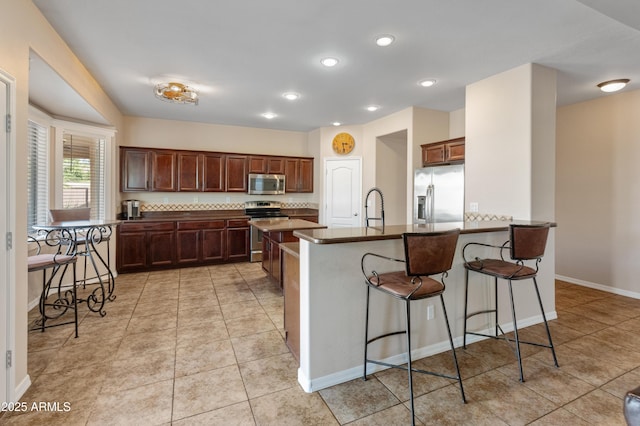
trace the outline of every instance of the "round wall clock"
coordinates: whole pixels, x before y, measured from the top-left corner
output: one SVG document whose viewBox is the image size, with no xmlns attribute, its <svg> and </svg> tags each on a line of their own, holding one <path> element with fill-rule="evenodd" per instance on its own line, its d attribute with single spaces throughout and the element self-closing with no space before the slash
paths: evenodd
<svg viewBox="0 0 640 426">
<path fill-rule="evenodd" d="M 352 135 L 348 133 L 343 132 L 338 134 L 333 138 L 332 147 L 334 151 L 339 154 L 348 154 L 354 149 L 355 145 L 355 141 Z"/>
</svg>

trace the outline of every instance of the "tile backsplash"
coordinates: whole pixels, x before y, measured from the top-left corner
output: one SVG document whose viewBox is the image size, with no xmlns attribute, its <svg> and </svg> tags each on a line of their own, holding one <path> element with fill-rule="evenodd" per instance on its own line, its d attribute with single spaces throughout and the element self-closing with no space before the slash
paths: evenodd
<svg viewBox="0 0 640 426">
<path fill-rule="evenodd" d="M 168 211 L 187 211 L 220 210 L 244 210 L 244 202 L 237 203 L 150 203 L 142 202 L 140 208 L 141 212 Z M 308 202 L 293 202 L 285 203 L 283 202 L 281 206 L 285 209 L 300 208 L 313 208 L 318 209 L 317 204 Z"/>
</svg>

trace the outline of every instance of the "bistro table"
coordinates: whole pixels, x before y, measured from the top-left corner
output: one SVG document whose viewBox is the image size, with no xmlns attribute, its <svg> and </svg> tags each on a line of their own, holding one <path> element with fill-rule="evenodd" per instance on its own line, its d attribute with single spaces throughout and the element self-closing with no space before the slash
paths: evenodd
<svg viewBox="0 0 640 426">
<path fill-rule="evenodd" d="M 34 229 L 47 234 L 58 232 L 69 233 L 77 245 L 85 245 L 85 251 L 79 254 L 88 258 L 96 274 L 97 283 L 90 283 L 97 286 L 86 298 L 87 305 L 90 310 L 98 313 L 102 316 L 106 315 L 104 308 L 106 301 L 113 301 L 116 297 L 114 293 L 115 285 L 115 278 L 108 259 L 111 254 L 107 253 L 107 261 L 99 252 L 96 246 L 101 243 L 110 239 L 114 228 L 121 224 L 120 220 L 82 220 L 78 221 L 57 221 L 34 225 Z M 107 271 L 100 273 L 100 265 Z M 77 299 L 82 302 L 86 300 Z"/>
</svg>

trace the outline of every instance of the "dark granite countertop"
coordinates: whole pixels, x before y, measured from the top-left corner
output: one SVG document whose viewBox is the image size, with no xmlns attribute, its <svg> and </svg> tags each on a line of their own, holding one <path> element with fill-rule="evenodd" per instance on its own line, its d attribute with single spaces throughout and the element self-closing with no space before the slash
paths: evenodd
<svg viewBox="0 0 640 426">
<path fill-rule="evenodd" d="M 452 222 L 431 224 L 405 225 L 391 225 L 385 226 L 384 231 L 381 227 L 339 228 L 333 228 L 310 230 L 300 230 L 294 231 L 294 235 L 300 239 L 308 241 L 315 244 L 329 244 L 396 239 L 402 238 L 402 233 L 442 231 L 457 228 L 461 228 L 461 234 L 481 233 L 488 232 L 507 231 L 510 224 L 540 224 L 545 222 L 535 221 L 473 221 L 469 222 Z M 554 222 L 551 226 L 555 226 Z"/>
</svg>

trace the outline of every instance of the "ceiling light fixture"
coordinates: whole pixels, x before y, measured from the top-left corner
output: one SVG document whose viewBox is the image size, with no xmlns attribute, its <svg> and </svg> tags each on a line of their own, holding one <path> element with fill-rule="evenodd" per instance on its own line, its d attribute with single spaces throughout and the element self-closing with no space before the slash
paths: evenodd
<svg viewBox="0 0 640 426">
<path fill-rule="evenodd" d="M 335 58 L 331 57 L 329 57 L 321 59 L 320 63 L 326 67 L 332 67 L 338 64 L 339 60 Z"/>
<path fill-rule="evenodd" d="M 337 127 L 338 126 L 342 125 L 341 124 L 340 122 L 333 122 L 332 125 Z"/>
<path fill-rule="evenodd" d="M 176 82 L 170 82 L 168 83 L 160 83 L 155 86 L 154 91 L 156 97 L 164 101 L 175 103 L 198 105 L 198 93 L 192 88 L 184 84 Z"/>
<path fill-rule="evenodd" d="M 300 98 L 300 94 L 293 92 L 287 92 L 282 95 L 285 99 L 292 101 Z"/>
<path fill-rule="evenodd" d="M 277 115 L 277 114 L 271 112 L 267 112 L 262 114 L 263 117 L 266 118 L 270 120 L 278 116 Z"/>
<path fill-rule="evenodd" d="M 606 92 L 614 92 L 622 89 L 629 83 L 630 79 L 617 79 L 603 82 L 598 84 L 597 87 L 599 87 L 601 91 Z"/>
<path fill-rule="evenodd" d="M 367 112 L 368 111 L 373 112 L 377 111 L 380 107 L 381 106 L 375 105 L 370 105 L 366 107 Z"/>
<path fill-rule="evenodd" d="M 423 87 L 431 87 L 431 86 L 435 85 L 436 81 L 435 79 L 424 79 L 426 80 L 421 80 L 418 84 Z"/>
<path fill-rule="evenodd" d="M 381 35 L 376 37 L 376 44 L 381 47 L 385 47 L 388 46 L 394 42 L 395 38 L 395 37 L 391 35 L 385 34 L 386 35 Z"/>
</svg>

